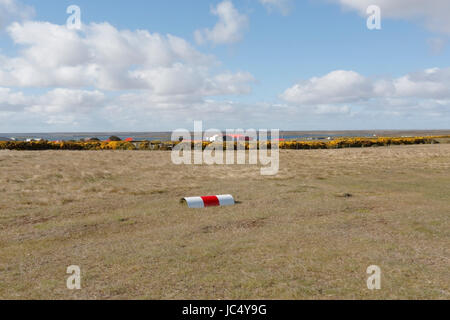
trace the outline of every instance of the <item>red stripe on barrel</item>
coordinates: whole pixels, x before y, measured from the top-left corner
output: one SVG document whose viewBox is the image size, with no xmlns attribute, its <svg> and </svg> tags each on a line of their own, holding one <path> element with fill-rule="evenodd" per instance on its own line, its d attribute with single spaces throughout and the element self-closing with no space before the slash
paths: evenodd
<svg viewBox="0 0 450 320">
<path fill-rule="evenodd" d="M 220 202 L 217 196 L 204 196 L 206 197 L 201 197 L 204 203 L 204 205 L 205 207 L 220 206 Z"/>
</svg>

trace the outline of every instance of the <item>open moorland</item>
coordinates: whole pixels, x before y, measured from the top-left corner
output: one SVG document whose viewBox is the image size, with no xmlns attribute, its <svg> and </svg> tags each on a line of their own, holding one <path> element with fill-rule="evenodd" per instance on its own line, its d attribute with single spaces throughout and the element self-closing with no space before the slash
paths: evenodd
<svg viewBox="0 0 450 320">
<path fill-rule="evenodd" d="M 270 177 L 261 176 L 258 166 L 178 166 L 171 163 L 170 151 L 0 151 L 0 299 L 321 299 L 450 299 L 450 144 L 421 145 L 321 150 L 280 150 L 280 174 Z M 189 209 L 179 203 L 180 197 L 230 193 L 240 202 L 232 207 L 200 209 Z M 366 268 L 377 264 L 382 270 L 382 290 L 368 291 Z M 81 290 L 69 291 L 66 286 L 66 268 L 71 265 L 81 266 Z"/>
</svg>

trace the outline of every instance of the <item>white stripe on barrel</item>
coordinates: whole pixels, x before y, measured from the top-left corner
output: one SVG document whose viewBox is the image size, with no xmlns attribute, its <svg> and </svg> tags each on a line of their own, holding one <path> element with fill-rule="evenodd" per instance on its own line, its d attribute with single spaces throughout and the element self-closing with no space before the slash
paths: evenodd
<svg viewBox="0 0 450 320">
<path fill-rule="evenodd" d="M 220 203 L 220 206 L 230 206 L 235 204 L 235 202 L 233 196 L 229 195 L 219 195 L 217 197 Z"/>
<path fill-rule="evenodd" d="M 204 208 L 204 203 L 201 197 L 187 197 L 183 199 L 186 201 L 186 202 L 189 208 Z"/>
<path fill-rule="evenodd" d="M 233 196 L 229 195 L 218 195 L 216 196 L 194 197 L 188 197 L 181 199 L 186 202 L 189 208 L 202 208 L 216 206 L 230 206 L 235 204 L 235 202 Z"/>
</svg>

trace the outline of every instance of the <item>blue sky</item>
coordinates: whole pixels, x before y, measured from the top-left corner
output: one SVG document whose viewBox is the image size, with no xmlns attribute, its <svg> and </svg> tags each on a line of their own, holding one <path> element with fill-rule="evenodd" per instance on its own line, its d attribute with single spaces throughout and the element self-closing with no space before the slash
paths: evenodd
<svg viewBox="0 0 450 320">
<path fill-rule="evenodd" d="M 425 2 L 400 0 L 340 0 L 296 1 L 292 0 L 198 1 L 167 0 L 163 1 L 81 1 L 34 1 L 0 0 L 0 132 L 111 131 L 158 131 L 192 127 L 194 120 L 203 120 L 206 125 L 219 128 L 257 127 L 299 130 L 376 129 L 446 129 L 450 121 L 450 52 L 449 44 L 450 24 L 447 20 L 450 9 L 448 2 L 443 0 Z M 370 4 L 378 4 L 381 10 L 382 30 L 369 30 L 366 25 L 367 15 L 364 9 Z M 67 30 L 68 5 L 78 5 L 81 10 L 82 30 Z M 160 36 L 162 40 L 154 39 L 144 46 L 138 30 Z M 170 36 L 184 42 L 182 53 L 171 43 Z M 140 52 L 135 57 L 123 52 Z M 107 42 L 115 43 L 110 49 Z"/>
</svg>

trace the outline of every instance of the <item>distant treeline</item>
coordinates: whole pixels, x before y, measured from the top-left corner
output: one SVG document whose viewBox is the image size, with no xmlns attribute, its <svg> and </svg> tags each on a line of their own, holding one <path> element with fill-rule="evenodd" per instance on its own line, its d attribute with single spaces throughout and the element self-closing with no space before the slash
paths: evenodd
<svg viewBox="0 0 450 320">
<path fill-rule="evenodd" d="M 217 142 L 172 142 L 150 141 L 137 142 L 117 141 L 59 142 L 53 142 L 45 141 L 32 141 L 28 142 L 20 141 L 8 141 L 0 142 L 0 150 L 17 150 L 21 151 L 32 150 L 130 150 L 171 150 L 178 144 L 188 144 L 193 150 L 195 146 L 205 148 L 213 144 L 215 147 L 220 149 L 221 144 L 225 150 L 227 143 Z M 428 144 L 439 143 L 437 139 L 446 138 L 450 138 L 450 136 L 437 136 L 433 137 L 407 137 L 403 138 L 391 137 L 367 138 L 342 138 L 326 141 L 282 141 L 278 143 L 279 149 L 293 149 L 297 150 L 304 149 L 329 149 L 365 147 L 400 145 Z M 235 149 L 241 148 L 250 149 L 255 149 L 264 148 L 271 149 L 273 144 L 269 141 L 256 141 L 252 142 L 231 142 Z"/>
</svg>

